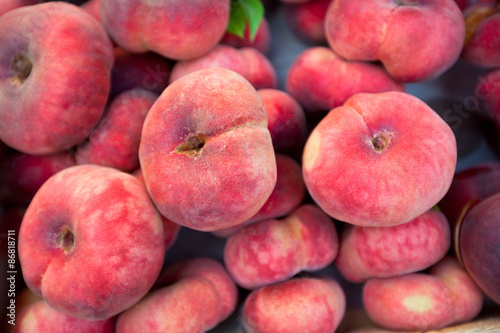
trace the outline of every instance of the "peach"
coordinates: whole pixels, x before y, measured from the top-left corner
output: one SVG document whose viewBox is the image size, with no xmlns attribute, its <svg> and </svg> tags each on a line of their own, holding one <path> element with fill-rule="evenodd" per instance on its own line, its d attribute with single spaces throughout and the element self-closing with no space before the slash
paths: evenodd
<svg viewBox="0 0 500 333">
<path fill-rule="evenodd" d="M 268 21 L 264 15 L 261 21 L 254 36 L 253 41 L 250 34 L 250 30 L 248 24 L 245 28 L 243 38 L 227 31 L 223 37 L 219 43 L 231 46 L 237 48 L 250 47 L 255 49 L 259 51 L 264 55 L 268 53 L 270 48 L 271 42 L 271 32 Z"/>
<path fill-rule="evenodd" d="M 453 179 L 457 158 L 456 140 L 451 129 L 438 114 L 417 97 L 401 92 L 386 92 L 376 94 L 362 93 L 354 95 L 342 106 L 331 110 L 312 131 L 305 146 L 303 158 L 303 174 L 306 187 L 314 200 L 326 213 L 338 220 L 361 226 L 392 226 L 408 222 L 432 208 L 446 193 Z"/>
<path fill-rule="evenodd" d="M 14 333 L 50 333 L 59 332 L 64 333 L 81 332 L 104 333 L 115 333 L 114 329 L 116 318 L 114 317 L 97 321 L 75 318 L 69 315 L 60 312 L 51 307 L 44 300 L 40 300 L 26 307 L 20 314 L 14 329 Z"/>
<path fill-rule="evenodd" d="M 361 227 L 346 224 L 341 234 L 339 254 L 335 262 L 337 268 L 346 279 L 352 282 L 363 282 L 373 277 L 391 277 L 419 271 L 426 269 L 440 260 L 447 254 L 451 243 L 450 227 L 444 214 L 436 210 L 432 209 L 407 223 L 400 225 L 385 228 L 371 227 Z"/>
<path fill-rule="evenodd" d="M 162 215 L 175 223 L 201 231 L 213 231 L 234 226 L 248 220 L 262 208 L 274 189 L 277 177 L 276 160 L 269 131 L 267 127 L 267 114 L 256 91 L 247 80 L 235 72 L 222 68 L 214 68 L 196 71 L 177 80 L 167 87 L 148 113 L 143 128 L 139 152 L 139 158 L 146 186 L 153 201 Z"/>
<path fill-rule="evenodd" d="M 162 215 L 161 218 L 163 227 L 163 231 L 165 251 L 168 251 L 174 244 L 178 237 L 180 230 L 181 226 L 171 221 Z M 144 180 L 142 172 L 140 168 L 137 168 L 132 174 L 144 184 Z"/>
<path fill-rule="evenodd" d="M 419 273 L 414 273 L 396 277 L 386 278 L 374 278 L 366 282 L 363 291 L 363 303 L 370 318 L 380 326 L 393 330 L 418 331 L 442 328 L 454 324 L 468 321 L 478 316 L 483 304 L 483 294 L 465 270 L 460 266 L 454 257 L 446 257 L 432 267 L 429 274 Z"/>
<path fill-rule="evenodd" d="M 325 20 L 327 10 L 332 0 L 312 0 L 307 2 L 295 3 L 286 3 L 284 6 L 285 17 L 287 25 L 295 36 L 305 43 L 316 45 L 326 45 Z"/>
<path fill-rule="evenodd" d="M 238 285 L 246 289 L 254 289 L 270 284 L 287 280 L 302 271 L 314 271 L 324 268 L 333 262 L 338 253 L 338 237 L 336 229 L 331 219 L 315 205 L 302 205 L 282 220 L 265 220 L 247 226 L 229 237 L 224 248 L 224 260 L 226 268 L 233 279 Z"/>
<path fill-rule="evenodd" d="M 449 189 L 438 205 L 442 212 L 447 216 L 452 228 L 476 205 L 480 202 L 493 195 L 500 192 L 500 162 L 493 161 L 476 164 L 461 171 L 455 174 Z"/>
<path fill-rule="evenodd" d="M 461 11 L 453 0 L 379 0 L 367 2 L 362 0 L 335 0 L 328 9 L 325 22 L 326 35 L 328 43 L 337 54 L 349 60 L 360 61 L 381 61 L 387 70 L 395 79 L 407 82 L 427 81 L 436 78 L 449 69 L 458 60 L 464 43 L 465 29 L 464 19 Z"/>
<path fill-rule="evenodd" d="M 299 103 L 291 96 L 286 92 L 276 89 L 258 89 L 258 93 L 262 101 L 268 117 L 268 128 L 270 132 L 274 148 L 276 152 L 293 154 L 298 152 L 300 155 L 308 135 L 308 130 L 305 112 Z"/>
<path fill-rule="evenodd" d="M 335 331 L 345 313 L 346 303 L 344 292 L 335 280 L 328 278 L 311 278 L 296 278 L 261 288 L 252 292 L 245 300 L 242 317 L 243 325 L 247 332 L 258 333 L 284 333 L 295 332 L 330 333 Z"/>
<path fill-rule="evenodd" d="M 307 48 L 298 55 L 290 66 L 286 79 L 286 91 L 300 103 L 307 112 L 328 111 L 343 104 L 352 95 L 363 92 L 372 93 L 391 91 L 405 91 L 404 84 L 393 79 L 382 67 L 375 64 L 354 61 L 350 62 L 342 58 L 329 48 L 320 46 Z"/>
<path fill-rule="evenodd" d="M 462 52 L 462 58 L 478 66 L 488 68 L 492 68 L 500 66 L 500 35 L 497 33 L 500 28 L 500 10 L 496 4 L 485 4 L 472 6 L 464 11 L 464 15 L 466 27 L 466 34 Z"/>
<path fill-rule="evenodd" d="M 477 284 L 487 296 L 500 305 L 500 246 L 499 242 L 500 230 L 500 192 L 475 205 L 465 217 L 459 228 L 458 234 L 459 240 L 458 244 L 459 254 L 462 261 L 467 270 Z"/>
<path fill-rule="evenodd" d="M 148 90 L 160 95 L 167 86 L 172 65 L 171 61 L 159 55 L 152 52 L 141 53 L 141 54 L 129 52 L 120 47 L 114 47 L 115 60 L 111 72 L 111 89 L 110 96 L 113 97 L 121 93 L 131 89 L 140 88 Z"/>
<path fill-rule="evenodd" d="M 270 88 L 277 88 L 277 74 L 270 60 L 257 50 L 253 48 L 245 47 L 238 49 L 228 45 L 218 44 L 209 51 L 198 58 L 187 60 L 177 62 L 173 67 L 168 81 L 171 83 L 186 75 L 202 69 L 220 67 L 229 69 L 241 75 L 251 83 L 255 89 Z"/>
<path fill-rule="evenodd" d="M 0 70 L 1 74 L 0 89 L 0 139 L 13 148 L 29 154 L 39 155 L 60 152 L 75 145 L 86 138 L 102 116 L 108 95 L 110 75 L 113 60 L 112 45 L 102 26 L 80 7 L 60 1 L 22 7 L 11 11 L 0 17 L 0 44 L 4 45 L 0 53 Z"/>
<path fill-rule="evenodd" d="M 112 99 L 110 104 L 105 111 L 105 114 L 90 135 L 88 141 L 83 142 L 76 148 L 76 160 L 78 164 L 93 164 L 111 167 L 124 171 L 130 171 L 137 168 L 139 164 L 138 152 L 141 137 L 142 127 L 147 114 L 158 97 L 155 93 L 140 88 L 136 88 L 122 93 Z"/>
<path fill-rule="evenodd" d="M 4 159 L 0 163 L 0 200 L 10 204 L 28 204 L 41 186 L 48 178 L 60 171 L 76 164 L 74 153 L 70 152 L 63 152 L 39 156 L 31 155 L 19 152 L 15 152 Z"/>
<path fill-rule="evenodd" d="M 230 0 L 164 0 L 152 2 L 147 0 L 130 0 L 125 2 L 120 0 L 100 0 L 100 14 L 102 23 L 108 33 L 115 42 L 126 50 L 135 53 L 142 53 L 148 51 L 152 51 L 170 59 L 179 60 L 195 58 L 200 56 L 216 45 L 223 36 L 229 21 Z"/>
<path fill-rule="evenodd" d="M 92 320 L 102 320 L 112 317 L 134 305 L 149 291 L 160 272 L 165 255 L 163 234 L 161 218 L 150 199 L 144 185 L 132 175 L 110 168 L 92 165 L 79 165 L 62 170 L 47 180 L 35 195 L 24 216 L 19 233 L 18 246 L 23 277 L 28 287 L 46 300 L 48 304 L 57 310 L 77 318 Z"/>
<path fill-rule="evenodd" d="M 225 319 L 235 310 L 238 297 L 236 286 L 220 263 L 212 259 L 206 258 L 196 258 L 180 262 L 171 266 L 160 276 L 159 281 L 169 284 L 152 291 L 136 305 L 123 313 L 117 318 L 116 333 L 141 332 L 165 332 L 188 333 L 205 332 L 212 328 Z"/>
<path fill-rule="evenodd" d="M 277 175 L 277 179 L 275 187 L 269 198 L 260 210 L 252 217 L 243 223 L 233 227 L 215 231 L 214 234 L 220 237 L 228 237 L 249 224 L 264 220 L 282 217 L 290 213 L 297 208 L 304 199 L 306 190 L 302 176 L 302 171 L 300 165 L 294 160 L 286 155 L 280 154 L 276 154 Z"/>
</svg>

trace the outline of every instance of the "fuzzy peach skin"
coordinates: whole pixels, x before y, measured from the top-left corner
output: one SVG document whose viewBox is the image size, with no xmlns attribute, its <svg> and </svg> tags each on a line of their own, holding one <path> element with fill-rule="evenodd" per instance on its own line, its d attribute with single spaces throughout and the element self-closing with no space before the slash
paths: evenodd
<svg viewBox="0 0 500 333">
<path fill-rule="evenodd" d="M 285 19 L 288 26 L 294 35 L 302 41 L 309 44 L 318 45 L 326 45 L 325 20 L 327 10 L 332 0 L 312 0 L 307 2 L 297 3 L 286 3 L 284 6 Z"/>
<path fill-rule="evenodd" d="M 45 182 L 29 205 L 21 225 L 18 243 L 20 261 L 24 279 L 28 287 L 37 294 L 43 296 L 49 305 L 62 312 L 81 319 L 100 320 L 112 317 L 137 303 L 149 290 L 160 273 L 165 253 L 161 218 L 150 199 L 144 185 L 135 177 L 115 169 L 92 165 L 81 165 L 68 168 L 58 173 Z"/>
<path fill-rule="evenodd" d="M 438 204 L 440 209 L 447 217 L 452 228 L 476 205 L 491 196 L 500 192 L 500 162 L 492 161 L 490 162 L 478 163 L 455 174 L 450 187 L 446 194 Z"/>
<path fill-rule="evenodd" d="M 80 7 L 65 2 L 51 2 L 18 8 L 0 17 L 0 44 L 4 45 L 0 53 L 0 139 L 10 146 L 25 153 L 38 155 L 58 152 L 75 145 L 87 137 L 102 115 L 108 97 L 110 73 L 113 62 L 113 53 L 111 43 L 101 25 Z"/>
<path fill-rule="evenodd" d="M 0 2 L 0 16 L 14 9 L 21 7 L 37 4 L 40 0 L 4 0 Z"/>
<path fill-rule="evenodd" d="M 477 316 L 483 306 L 483 294 L 468 274 L 458 263 L 454 257 L 446 257 L 432 267 L 429 274 L 419 273 L 414 273 L 401 276 L 381 279 L 375 278 L 366 282 L 363 291 L 363 300 L 364 306 L 370 318 L 379 325 L 387 329 L 409 331 L 424 331 L 432 329 L 439 329 L 450 325 L 469 321 Z"/>
<path fill-rule="evenodd" d="M 0 202 L 11 204 L 29 204 L 35 194 L 42 185 L 49 177 L 62 170 L 76 164 L 74 153 L 70 152 L 63 152 L 39 156 L 26 154 L 19 152 L 15 152 L 4 159 L 0 161 Z"/>
<path fill-rule="evenodd" d="M 252 40 L 248 23 L 246 26 L 243 33 L 243 38 L 227 31 L 226 32 L 220 42 L 222 44 L 228 45 L 237 48 L 250 47 L 255 49 L 266 55 L 269 51 L 271 43 L 271 32 L 268 21 L 264 15 L 261 21 L 254 36 L 253 40 Z"/>
<path fill-rule="evenodd" d="M 464 11 L 464 15 L 466 26 L 466 34 L 465 41 L 462 52 L 462 58 L 478 66 L 489 68 L 495 68 L 500 66 L 500 35 L 498 32 L 500 28 L 500 8 L 495 4 L 476 5 L 471 7 Z"/>
<path fill-rule="evenodd" d="M 103 116 L 87 140 L 78 145 L 76 152 L 76 160 L 78 164 L 93 164 L 111 167 L 124 171 L 130 171 L 137 168 L 139 164 L 138 152 L 139 148 L 143 124 L 148 112 L 158 97 L 156 93 L 140 88 L 136 88 L 122 93 L 112 99 Z"/>
<path fill-rule="evenodd" d="M 371 227 L 362 227 L 346 224 L 341 234 L 340 248 L 335 264 L 342 276 L 352 282 L 363 282 L 373 277 L 391 277 L 419 271 L 426 269 L 440 260 L 446 255 L 450 247 L 451 237 L 450 227 L 444 214 L 436 210 L 432 209 L 407 223 L 400 225 L 385 228 Z"/>
<path fill-rule="evenodd" d="M 296 274 L 302 271 L 314 271 L 324 268 L 333 262 L 337 255 L 339 245 L 337 232 L 331 219 L 317 207 L 313 205 L 306 204 L 301 206 L 281 220 L 266 220 L 249 225 L 229 237 L 224 248 L 224 263 L 233 280 L 240 286 L 246 289 L 254 289 L 291 278 Z"/>
<path fill-rule="evenodd" d="M 179 233 L 181 228 L 181 226 L 171 221 L 162 215 L 161 217 L 163 228 L 163 233 L 164 239 L 165 251 L 168 251 L 174 244 L 177 239 Z M 131 173 L 144 184 L 144 180 L 142 170 L 138 168 Z"/>
<path fill-rule="evenodd" d="M 102 23 L 108 33 L 117 44 L 130 52 L 138 53 L 152 51 L 170 59 L 178 60 L 199 57 L 213 47 L 223 37 L 229 20 L 230 0 L 161 0 L 157 1 L 141 0 L 99 0 L 100 15 Z"/>
<path fill-rule="evenodd" d="M 115 333 L 115 327 L 116 317 L 95 321 L 76 318 L 58 311 L 53 308 L 43 300 L 39 300 L 26 308 L 22 311 L 17 319 L 13 333 L 72 333 L 76 332 L 97 333 Z"/>
<path fill-rule="evenodd" d="M 258 289 L 254 291 L 246 298 L 242 313 L 242 321 L 247 333 L 297 333 L 301 332 L 316 333 L 330 333 L 335 331 L 344 315 L 346 306 L 346 301 L 344 292 L 335 280 L 328 278 L 295 278 Z"/>
<path fill-rule="evenodd" d="M 115 60 L 111 72 L 111 87 L 110 96 L 113 97 L 121 93 L 131 89 L 140 88 L 148 90 L 160 95 L 167 86 L 172 65 L 172 61 L 152 52 L 142 53 L 141 54 L 129 52 L 120 47 L 114 47 Z"/>
<path fill-rule="evenodd" d="M 462 222 L 458 233 L 459 239 L 458 244 L 459 254 L 464 265 L 469 273 L 477 284 L 483 291 L 487 295 L 498 304 L 500 304 L 500 246 L 499 242 L 500 230 L 500 192 L 481 202 L 471 209 Z"/>
<path fill-rule="evenodd" d="M 304 199 L 306 190 L 302 175 L 302 171 L 300 166 L 295 160 L 288 156 L 283 154 L 276 154 L 277 175 L 277 179 L 275 187 L 269 198 L 260 210 L 252 217 L 243 223 L 236 226 L 225 229 L 214 231 L 215 235 L 221 237 L 228 237 L 247 225 L 260 221 L 282 217 L 290 213 L 298 207 Z"/>
<path fill-rule="evenodd" d="M 285 84 L 287 92 L 301 104 L 307 112 L 328 111 L 343 104 L 348 98 L 357 93 L 373 93 L 389 91 L 405 91 L 405 85 L 393 79 L 381 66 L 370 63 L 351 61 L 346 61 L 329 48 L 317 46 L 305 49 L 295 58 L 288 71 Z"/>
<path fill-rule="evenodd" d="M 205 332 L 212 328 L 225 319 L 235 310 L 238 297 L 236 286 L 220 263 L 212 259 L 206 258 L 196 258 L 180 262 L 168 268 L 160 277 L 161 284 L 168 283 L 168 285 L 154 290 L 137 304 L 119 316 L 116 327 L 116 333 L 140 332 L 149 333 L 163 332 L 190 333 Z"/>
<path fill-rule="evenodd" d="M 389 72 L 395 79 L 407 82 L 414 82 L 430 80 L 439 76 L 447 70 L 458 60 L 464 43 L 465 29 L 464 19 L 461 11 L 453 0 L 377 0 L 368 2 L 363 0 L 337 0 L 332 2 L 328 10 L 325 21 L 326 36 L 328 43 L 335 52 L 348 60 L 363 61 L 381 61 Z"/>
<path fill-rule="evenodd" d="M 197 58 L 183 61 L 178 61 L 173 67 L 168 81 L 171 83 L 186 75 L 202 69 L 218 67 L 227 68 L 240 74 L 252 84 L 255 89 L 272 88 L 277 88 L 277 73 L 269 59 L 256 49 L 245 47 L 238 49 L 228 45 L 218 44 L 205 54 Z"/>
<path fill-rule="evenodd" d="M 274 148 L 276 152 L 293 154 L 297 152 L 301 153 L 308 135 L 308 130 L 305 112 L 299 103 L 291 96 L 286 92 L 276 89 L 258 89 L 258 93 L 262 101 L 268 117 L 268 128 L 271 134 Z"/>
<path fill-rule="evenodd" d="M 401 92 L 388 92 L 375 94 L 362 93 L 354 95 L 342 106 L 334 109 L 327 114 L 313 130 L 305 146 L 303 158 L 303 173 L 306 187 L 314 200 L 326 213 L 338 220 L 361 226 L 392 226 L 408 222 L 432 208 L 446 193 L 453 179 L 457 158 L 456 140 L 451 129 L 433 110 L 417 97 Z"/>
<path fill-rule="evenodd" d="M 172 83 L 161 95 L 150 110 L 144 124 L 139 152 L 140 163 L 148 192 L 162 215 L 183 226 L 202 231 L 213 231 L 234 226 L 247 220 L 256 214 L 266 202 L 275 187 L 277 175 L 276 161 L 271 138 L 267 125 L 267 114 L 257 93 L 250 83 L 239 74 L 224 68 L 204 69 L 187 75 Z"/>
</svg>

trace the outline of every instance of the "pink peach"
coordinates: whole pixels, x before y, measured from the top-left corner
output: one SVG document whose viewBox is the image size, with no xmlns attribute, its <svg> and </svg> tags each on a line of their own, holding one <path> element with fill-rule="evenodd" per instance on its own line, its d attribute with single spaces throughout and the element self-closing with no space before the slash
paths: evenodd
<svg viewBox="0 0 500 333">
<path fill-rule="evenodd" d="M 147 0 L 129 0 L 125 2 L 120 0 L 100 0 L 100 14 L 102 23 L 110 36 L 118 45 L 131 52 L 140 53 L 152 51 L 170 59 L 178 60 L 199 57 L 215 45 L 222 37 L 228 24 L 230 8 L 230 0 L 164 0 L 152 2 Z"/>
<path fill-rule="evenodd" d="M 173 67 L 168 81 L 171 83 L 186 75 L 202 69 L 220 67 L 229 69 L 241 75 L 251 83 L 255 89 L 270 88 L 277 88 L 277 73 L 269 59 L 259 51 L 253 48 L 245 47 L 238 49 L 228 45 L 218 44 L 209 51 L 198 58 L 187 60 L 177 62 Z"/>
<path fill-rule="evenodd" d="M 243 325 L 247 332 L 258 333 L 284 333 L 295 332 L 328 333 L 335 332 L 345 312 L 346 304 L 345 295 L 339 284 L 335 280 L 328 278 L 296 278 L 261 288 L 252 292 L 245 300 L 242 317 Z"/>
<path fill-rule="evenodd" d="M 238 36 L 232 33 L 226 31 L 225 35 L 223 37 L 219 43 L 227 45 L 237 48 L 250 47 L 255 49 L 259 51 L 264 55 L 268 53 L 270 48 L 271 42 L 271 32 L 268 21 L 264 15 L 261 21 L 254 36 L 253 41 L 250 34 L 250 30 L 248 24 L 245 28 L 243 37 Z"/>
<path fill-rule="evenodd" d="M 342 230 L 339 253 L 335 263 L 341 274 L 348 280 L 352 282 L 363 282 L 373 277 L 391 277 L 419 271 L 426 269 L 443 258 L 450 248 L 451 236 L 450 227 L 444 214 L 436 210 L 432 209 L 407 223 L 400 225 L 384 228 L 347 225 Z"/>
<path fill-rule="evenodd" d="M 456 139 L 451 129 L 438 114 L 417 97 L 401 92 L 387 92 L 375 94 L 361 93 L 353 96 L 342 106 L 331 110 L 314 129 L 309 137 L 304 150 L 303 161 L 303 173 L 306 186 L 313 199 L 326 213 L 338 220 L 361 226 L 392 226 L 408 222 L 432 208 L 446 193 L 453 179 L 457 158 Z"/>
<path fill-rule="evenodd" d="M 315 271 L 323 268 L 332 263 L 337 255 L 339 245 L 337 232 L 331 219 L 317 207 L 312 205 L 302 205 L 282 220 L 266 220 L 249 225 L 237 232 L 228 239 L 224 248 L 224 262 L 230 275 L 239 286 L 248 289 L 253 289 L 288 279 L 301 271 Z"/>
<path fill-rule="evenodd" d="M 327 43 L 325 29 L 325 19 L 328 7 L 333 0 L 312 0 L 307 2 L 295 3 L 285 3 L 284 7 L 285 13 L 285 19 L 293 34 L 302 41 L 315 45 L 323 45 Z"/>
<path fill-rule="evenodd" d="M 248 220 L 260 210 L 271 194 L 276 184 L 276 161 L 267 124 L 267 115 L 258 94 L 248 81 L 235 72 L 222 68 L 200 70 L 176 80 L 162 93 L 149 112 L 144 124 L 139 152 L 140 163 L 149 194 L 161 214 L 175 223 L 201 231 L 213 231 L 234 226 Z"/>
<path fill-rule="evenodd" d="M 381 66 L 375 64 L 353 61 L 347 61 L 339 56 L 333 51 L 326 47 L 310 47 L 301 52 L 295 59 L 291 65 L 286 78 L 286 91 L 300 103 L 307 112 L 328 111 L 343 104 L 348 98 L 357 93 L 373 93 L 389 91 L 405 91 L 405 86 L 391 77 Z"/>
</svg>

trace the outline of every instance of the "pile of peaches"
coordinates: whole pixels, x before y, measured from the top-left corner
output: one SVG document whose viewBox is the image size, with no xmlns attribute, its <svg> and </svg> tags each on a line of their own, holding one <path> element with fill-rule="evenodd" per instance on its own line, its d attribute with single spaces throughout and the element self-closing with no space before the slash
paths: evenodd
<svg viewBox="0 0 500 333">
<path fill-rule="evenodd" d="M 90 0 L 86 2 L 3 0 L 0 5 L 0 216 L 2 234 L 15 229 L 17 253 L 1 256 L 3 273 L 15 270 L 15 298 L 1 304 L 7 331 L 24 332 L 222 332 L 419 332 L 446 328 L 475 320 L 487 304 L 500 314 L 500 162 L 492 161 L 457 170 L 459 146 L 455 128 L 425 101 L 407 91 L 408 85 L 435 82 L 461 62 L 482 70 L 482 76 L 469 78 L 477 87 L 471 94 L 481 107 L 481 118 L 500 134 L 500 6 L 493 0 L 148 0 Z M 268 19 L 281 12 L 292 35 L 307 47 L 294 57 L 281 83 L 270 53 L 279 54 Z M 351 324 L 344 323 L 357 295 L 349 293 L 357 285 L 361 315 Z M 460 125 L 470 120 L 468 114 L 458 113 Z M 13 303 L 16 311 L 4 312 Z"/>
</svg>

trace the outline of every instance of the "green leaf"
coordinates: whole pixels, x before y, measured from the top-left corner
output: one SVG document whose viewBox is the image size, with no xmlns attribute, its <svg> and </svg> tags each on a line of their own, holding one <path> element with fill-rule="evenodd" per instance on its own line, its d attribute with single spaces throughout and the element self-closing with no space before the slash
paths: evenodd
<svg viewBox="0 0 500 333">
<path fill-rule="evenodd" d="M 247 23 L 250 29 L 250 37 L 253 42 L 258 28 L 264 16 L 264 7 L 261 0 L 231 0 L 231 9 L 229 22 L 228 24 L 227 31 L 236 35 L 242 38 L 244 37 L 244 31 Z"/>
</svg>

